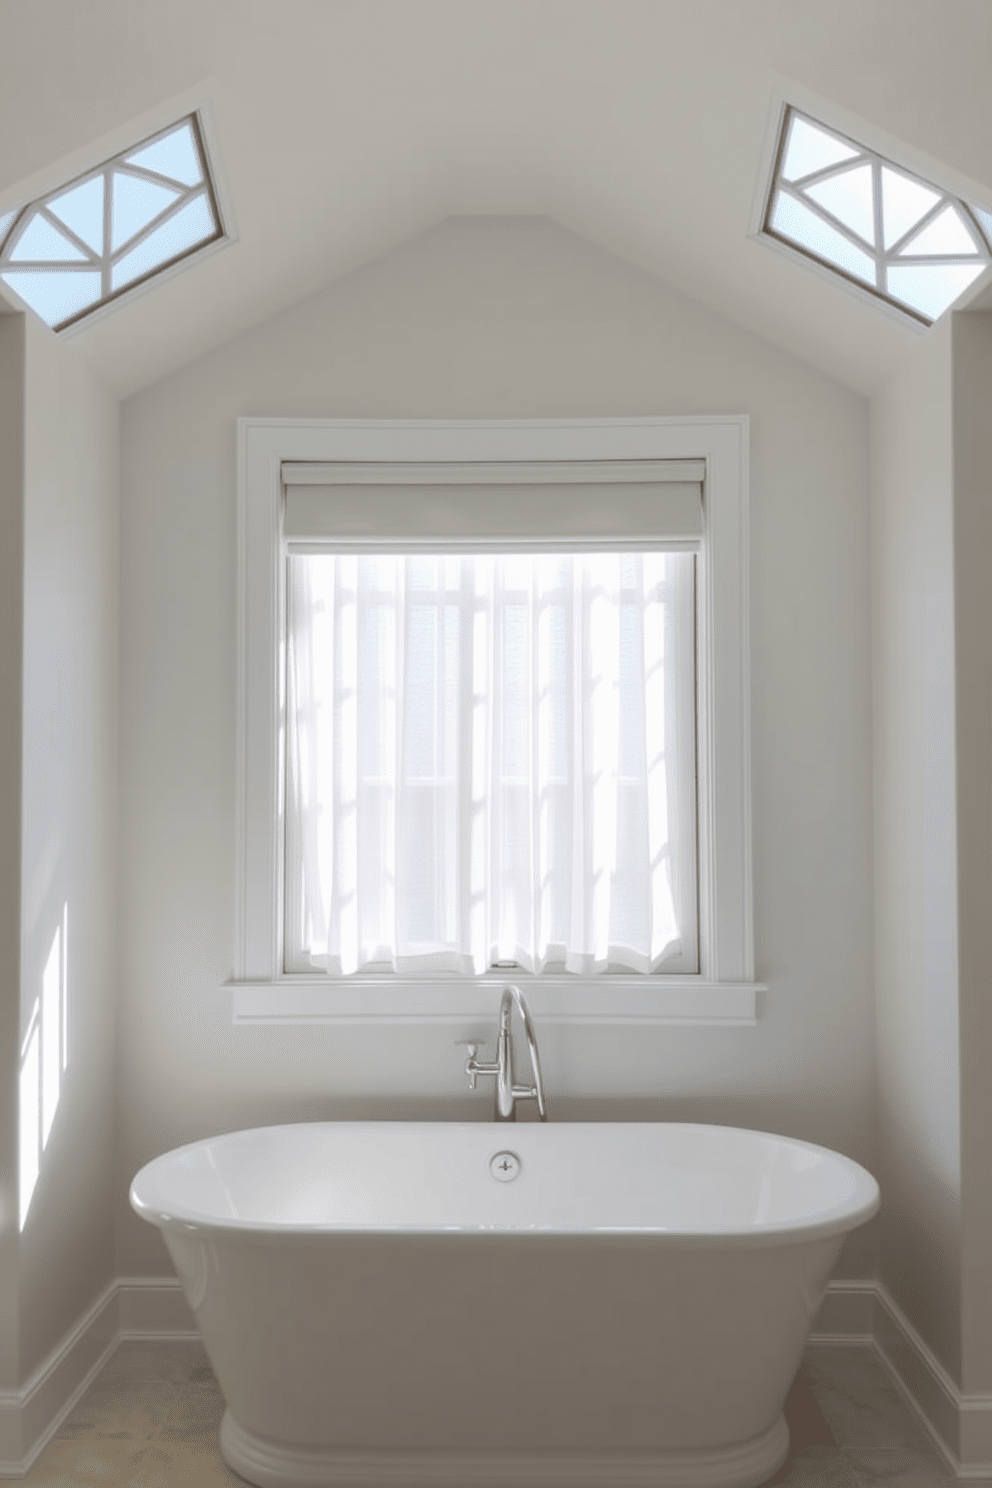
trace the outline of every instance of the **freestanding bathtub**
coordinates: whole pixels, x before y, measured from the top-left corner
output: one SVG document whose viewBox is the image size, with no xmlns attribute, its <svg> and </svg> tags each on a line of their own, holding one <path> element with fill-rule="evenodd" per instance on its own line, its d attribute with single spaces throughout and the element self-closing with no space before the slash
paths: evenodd
<svg viewBox="0 0 992 1488">
<path fill-rule="evenodd" d="M 515 1485 L 685 1485 L 756 1485 L 775 1472 L 789 1449 L 782 1407 L 845 1234 L 877 1212 L 879 1188 L 868 1171 L 838 1153 L 797 1140 L 734 1128 L 681 1124 L 369 1123 L 291 1125 L 238 1132 L 170 1151 L 141 1168 L 130 1189 L 134 1210 L 161 1229 L 226 1400 L 220 1450 L 237 1473 L 264 1488 L 294 1485 Z"/>
</svg>

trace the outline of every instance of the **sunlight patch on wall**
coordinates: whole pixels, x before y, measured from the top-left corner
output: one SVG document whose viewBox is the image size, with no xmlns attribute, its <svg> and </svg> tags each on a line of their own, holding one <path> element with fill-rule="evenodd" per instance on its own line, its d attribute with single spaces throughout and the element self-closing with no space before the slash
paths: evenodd
<svg viewBox="0 0 992 1488">
<path fill-rule="evenodd" d="M 68 1062 L 68 907 L 66 902 L 53 937 L 42 975 L 41 991 L 32 1008 L 22 1046 L 19 1076 L 19 1228 L 23 1231 L 40 1174 L 43 1156 L 54 1124 Z"/>
<path fill-rule="evenodd" d="M 19 1081 L 19 1191 L 20 1231 L 24 1229 L 32 1197 L 39 1177 L 41 1147 L 40 1130 L 41 1067 L 39 1005 L 37 1001 L 33 1006 L 26 1044 L 22 1052 Z"/>
</svg>

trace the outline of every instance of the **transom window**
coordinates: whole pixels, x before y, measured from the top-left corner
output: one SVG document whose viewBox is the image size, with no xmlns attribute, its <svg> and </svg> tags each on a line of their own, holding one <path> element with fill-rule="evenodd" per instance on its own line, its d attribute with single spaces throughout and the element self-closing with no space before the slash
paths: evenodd
<svg viewBox="0 0 992 1488">
<path fill-rule="evenodd" d="M 762 233 L 795 249 L 927 326 L 939 318 L 992 263 L 992 214 L 958 198 L 789 106 L 784 114 Z"/>
<path fill-rule="evenodd" d="M 51 329 L 62 330 L 224 235 L 197 116 L 191 115 L 46 196 L 0 216 L 0 277 Z"/>
</svg>

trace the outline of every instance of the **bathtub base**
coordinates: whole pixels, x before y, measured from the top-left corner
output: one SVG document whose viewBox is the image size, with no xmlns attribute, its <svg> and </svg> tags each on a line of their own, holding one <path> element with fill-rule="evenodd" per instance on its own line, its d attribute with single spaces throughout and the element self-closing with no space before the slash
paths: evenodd
<svg viewBox="0 0 992 1488">
<path fill-rule="evenodd" d="M 763 1435 L 731 1446 L 669 1453 L 575 1452 L 494 1452 L 350 1449 L 293 1446 L 268 1440 L 243 1428 L 227 1409 L 221 1426 L 220 1445 L 225 1462 L 237 1473 L 260 1488 L 450 1488 L 587 1488 L 727 1488 L 754 1488 L 775 1473 L 787 1457 L 790 1436 L 783 1414 Z"/>
</svg>

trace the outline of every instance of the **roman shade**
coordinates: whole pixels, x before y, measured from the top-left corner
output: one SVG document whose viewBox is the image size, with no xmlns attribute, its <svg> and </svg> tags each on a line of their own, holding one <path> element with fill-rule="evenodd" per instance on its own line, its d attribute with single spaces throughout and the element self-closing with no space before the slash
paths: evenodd
<svg viewBox="0 0 992 1488">
<path fill-rule="evenodd" d="M 447 551 L 475 551 L 492 546 L 505 551 L 542 549 L 625 550 L 698 547 L 703 531 L 704 460 L 623 460 L 558 462 L 361 462 L 281 463 L 284 499 L 281 531 L 290 553 L 324 549 L 407 552 L 442 546 Z"/>
</svg>

